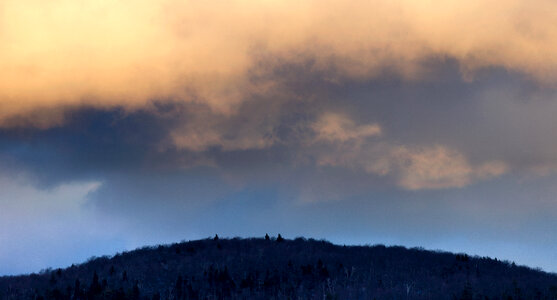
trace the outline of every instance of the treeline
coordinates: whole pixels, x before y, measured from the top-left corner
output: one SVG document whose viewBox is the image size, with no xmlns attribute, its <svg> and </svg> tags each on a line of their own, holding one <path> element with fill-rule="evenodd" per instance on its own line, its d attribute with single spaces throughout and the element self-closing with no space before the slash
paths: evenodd
<svg viewBox="0 0 557 300">
<path fill-rule="evenodd" d="M 0 299 L 135 299 L 350 299 L 557 299 L 557 275 L 485 257 L 471 257 L 467 255 L 428 251 L 414 248 L 375 246 L 340 246 L 324 241 L 300 238 L 293 240 L 283 239 L 280 235 L 276 238 L 246 239 L 223 239 L 215 238 L 138 249 L 108 257 L 93 258 L 83 264 L 63 269 L 47 270 L 40 273 L 22 276 L 0 277 Z"/>
</svg>

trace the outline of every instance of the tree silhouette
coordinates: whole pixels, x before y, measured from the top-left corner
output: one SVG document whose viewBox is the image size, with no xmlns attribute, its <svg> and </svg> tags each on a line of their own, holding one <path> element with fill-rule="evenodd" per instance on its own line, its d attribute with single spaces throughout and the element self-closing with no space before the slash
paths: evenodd
<svg viewBox="0 0 557 300">
<path fill-rule="evenodd" d="M 100 294 L 102 290 L 99 280 L 97 272 L 95 271 L 93 275 L 93 278 L 91 284 L 89 288 L 88 295 L 90 295 L 90 297 L 94 297 L 96 295 Z"/>
</svg>

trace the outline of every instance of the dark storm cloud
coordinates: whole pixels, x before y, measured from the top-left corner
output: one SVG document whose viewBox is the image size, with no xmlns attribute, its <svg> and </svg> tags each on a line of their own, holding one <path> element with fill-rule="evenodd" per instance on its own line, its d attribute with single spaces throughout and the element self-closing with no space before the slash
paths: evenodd
<svg viewBox="0 0 557 300">
<path fill-rule="evenodd" d="M 23 128 L 19 129 L 6 129 L 0 132 L 1 141 L 0 148 L 4 157 L 16 166 L 26 169 L 40 177 L 41 181 L 56 183 L 60 181 L 78 180 L 98 176 L 105 172 L 120 170 L 131 170 L 141 168 L 149 157 L 160 140 L 160 136 L 165 125 L 152 114 L 138 113 L 129 116 L 120 110 L 103 111 L 92 109 L 84 109 L 76 111 L 68 112 L 68 121 L 65 126 L 52 128 L 45 130 Z"/>
<path fill-rule="evenodd" d="M 64 125 L 47 129 L 21 128 L 2 129 L 0 149 L 4 165 L 20 166 L 39 177 L 43 183 L 102 177 L 110 172 L 127 173 L 145 171 L 185 170 L 197 166 L 207 166 L 224 172 L 248 173 L 254 170 L 296 167 L 321 168 L 329 165 L 331 171 L 349 168 L 356 173 L 363 171 L 374 177 L 383 176 L 407 188 L 436 188 L 465 186 L 485 177 L 498 176 L 511 170 L 522 172 L 549 172 L 556 159 L 551 150 L 556 148 L 551 116 L 557 109 L 553 102 L 554 91 L 537 85 L 521 76 L 498 69 L 483 72 L 473 81 L 463 81 L 457 62 L 450 60 L 431 60 L 430 67 L 436 70 L 427 81 L 408 81 L 387 72 L 381 79 L 366 81 L 329 81 L 334 73 L 312 72 L 311 61 L 300 64 L 266 64 L 252 81 L 265 76 L 281 84 L 268 93 L 269 99 L 259 99 L 260 95 L 245 100 L 236 113 L 227 116 L 213 111 L 207 105 L 158 100 L 149 110 L 126 111 L 122 109 L 76 109 L 66 112 Z M 445 174 L 446 183 L 401 183 L 405 177 L 433 164 L 457 171 Z M 397 166 L 397 160 L 409 160 L 412 166 Z M 434 158 L 421 166 L 417 163 L 425 156 Z M 447 165 L 448 160 L 457 161 L 458 165 Z M 489 162 L 499 162 L 502 166 L 494 165 Z"/>
</svg>

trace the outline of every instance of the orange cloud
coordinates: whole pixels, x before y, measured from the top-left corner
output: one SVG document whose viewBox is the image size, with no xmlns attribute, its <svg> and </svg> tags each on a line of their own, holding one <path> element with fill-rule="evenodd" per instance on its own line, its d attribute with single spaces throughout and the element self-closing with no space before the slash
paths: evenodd
<svg viewBox="0 0 557 300">
<path fill-rule="evenodd" d="M 169 99 L 206 104 L 218 114 L 233 114 L 236 106 L 255 93 L 264 93 L 273 82 L 253 83 L 248 76 L 262 57 L 295 63 L 311 57 L 317 71 L 334 71 L 329 79 L 342 78 L 364 79 L 377 76 L 382 69 L 388 68 L 409 79 L 419 79 L 427 74 L 422 62 L 432 56 L 456 58 L 467 77 L 479 68 L 497 66 L 528 74 L 543 82 L 554 82 L 557 69 L 557 22 L 557 3 L 549 0 L 538 0 L 535 4 L 522 0 L 488 1 L 425 1 L 409 0 L 395 1 L 379 0 L 321 1 L 313 0 L 259 1 L 237 0 L 226 1 L 128 0 L 109 1 L 33 0 L 1 0 L 0 8 L 0 126 L 12 126 L 19 115 L 27 119 L 24 124 L 45 127 L 64 121 L 62 111 L 68 107 L 88 106 L 105 107 L 120 106 L 130 109 L 148 106 L 152 99 Z M 55 111 L 42 114 L 36 120 L 37 112 Z"/>
<path fill-rule="evenodd" d="M 467 186 L 475 181 L 488 179 L 502 175 L 508 171 L 508 167 L 504 163 L 496 161 L 492 161 L 476 166 L 470 164 L 462 154 L 455 150 L 452 150 L 442 146 L 431 147 L 411 150 L 405 147 L 401 147 L 395 150 L 393 154 L 391 163 L 396 165 L 398 175 L 398 182 L 400 186 L 410 190 L 429 189 L 438 189 L 460 187 Z"/>
<path fill-rule="evenodd" d="M 503 161 L 489 161 L 479 164 L 471 164 L 463 154 L 456 150 L 442 145 L 421 146 L 401 145 L 390 143 L 377 138 L 381 131 L 378 124 L 356 124 L 346 116 L 331 112 L 324 114 L 311 126 L 316 136 L 314 141 L 320 143 L 317 148 L 312 148 L 310 143 L 308 150 L 315 159 L 318 165 L 340 167 L 358 170 L 371 174 L 391 177 L 397 185 L 405 189 L 411 190 L 457 188 L 465 187 L 478 181 L 497 177 L 508 172 L 509 168 Z"/>
<path fill-rule="evenodd" d="M 360 142 L 369 137 L 379 135 L 381 134 L 381 128 L 376 124 L 356 125 L 351 119 L 344 115 L 336 113 L 326 113 L 321 116 L 319 120 L 313 124 L 312 128 L 316 134 L 315 141 L 342 142 L 353 141 Z"/>
</svg>

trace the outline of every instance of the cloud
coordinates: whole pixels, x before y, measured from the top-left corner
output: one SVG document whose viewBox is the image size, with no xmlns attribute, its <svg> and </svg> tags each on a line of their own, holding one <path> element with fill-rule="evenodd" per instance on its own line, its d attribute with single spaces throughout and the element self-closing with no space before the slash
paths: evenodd
<svg viewBox="0 0 557 300">
<path fill-rule="evenodd" d="M 399 145 L 385 140 L 369 139 L 382 133 L 378 124 L 369 124 L 357 125 L 347 117 L 332 113 L 326 113 L 313 125 L 316 135 L 316 141 L 322 141 L 327 142 L 310 150 L 311 155 L 315 156 L 317 165 L 350 168 L 381 176 L 388 176 L 394 179 L 398 186 L 408 190 L 459 188 L 465 187 L 479 180 L 484 180 L 496 177 L 508 172 L 509 167 L 502 161 L 490 161 L 476 165 L 471 164 L 459 151 L 440 145 L 425 146 Z"/>
<path fill-rule="evenodd" d="M 316 135 L 315 140 L 317 142 L 321 141 L 332 142 L 341 142 L 354 141 L 358 142 L 369 137 L 379 135 L 381 134 L 381 128 L 376 124 L 357 125 L 349 118 L 347 116 L 336 113 L 325 113 L 314 123 L 312 127 Z"/>
<path fill-rule="evenodd" d="M 352 147 L 343 147 L 324 150 L 317 155 L 317 164 L 323 166 L 341 167 L 364 171 L 371 174 L 392 178 L 399 187 L 410 190 L 461 188 L 481 180 L 485 180 L 497 177 L 510 171 L 508 165 L 500 161 L 490 161 L 477 165 L 471 164 L 461 152 L 440 145 L 430 146 L 395 146 L 384 142 L 377 145 L 368 144 L 364 146 Z"/>
<path fill-rule="evenodd" d="M 488 179 L 502 175 L 508 171 L 507 165 L 502 162 L 492 161 L 476 166 L 471 165 L 462 154 L 457 151 L 449 149 L 445 147 L 437 145 L 437 146 L 414 149 L 409 149 L 406 147 L 399 147 L 394 150 L 389 164 L 394 168 L 398 178 L 398 184 L 405 189 L 413 190 L 428 189 L 461 188 L 470 184 L 475 181 Z"/>
<path fill-rule="evenodd" d="M 414 80 L 428 77 L 427 61 L 433 57 L 447 57 L 458 61 L 465 76 L 470 79 L 475 70 L 487 67 L 500 67 L 530 75 L 542 82 L 554 82 L 557 66 L 553 53 L 557 45 L 556 2 L 542 0 L 533 5 L 524 0 L 502 1 L 446 1 L 439 3 L 406 0 L 396 2 L 379 0 L 369 1 L 253 1 L 243 0 L 225 1 L 135 1 L 5 0 L 0 3 L 0 111 L 0 126 L 37 126 L 42 128 L 62 124 L 65 109 L 85 106 L 106 108 L 123 107 L 129 110 L 150 107 L 152 99 L 167 99 L 207 105 L 211 110 L 224 115 L 233 114 L 241 103 L 258 95 L 259 99 L 270 101 L 264 96 L 282 81 L 264 76 L 275 67 L 284 63 L 301 64 L 312 61 L 310 68 L 331 82 L 374 78 L 389 70 L 406 79 Z M 198 144 L 211 144 L 218 138 L 213 138 Z"/>
<path fill-rule="evenodd" d="M 202 152 L 212 148 L 217 148 L 223 151 L 231 151 L 255 149 L 263 149 L 271 146 L 277 141 L 272 135 L 273 128 L 277 126 L 276 113 L 267 109 L 254 108 L 256 111 L 244 110 L 240 110 L 237 114 L 224 115 L 211 111 L 208 107 L 196 105 L 197 106 L 189 106 L 183 117 L 178 117 L 178 123 L 174 128 L 170 129 L 170 139 L 168 147 L 197 152 Z M 269 116 L 271 112 L 276 114 L 273 116 Z"/>
</svg>

